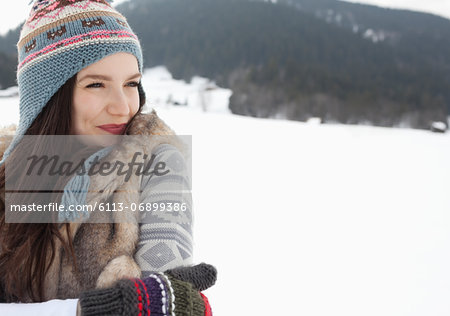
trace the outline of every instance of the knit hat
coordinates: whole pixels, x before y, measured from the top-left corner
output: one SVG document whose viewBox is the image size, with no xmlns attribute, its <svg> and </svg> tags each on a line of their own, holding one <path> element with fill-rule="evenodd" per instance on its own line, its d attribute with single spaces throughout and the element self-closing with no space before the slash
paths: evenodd
<svg viewBox="0 0 450 316">
<path fill-rule="evenodd" d="M 109 0 L 36 0 L 33 5 L 29 16 L 22 29 L 19 41 L 17 45 L 19 62 L 17 72 L 20 100 L 20 118 L 15 137 L 5 152 L 0 166 L 22 138 L 24 134 L 47 103 L 65 82 L 84 68 L 98 61 L 107 56 L 120 52 L 127 52 L 136 56 L 141 73 L 143 68 L 142 52 L 139 41 L 124 17 L 112 7 Z"/>
</svg>

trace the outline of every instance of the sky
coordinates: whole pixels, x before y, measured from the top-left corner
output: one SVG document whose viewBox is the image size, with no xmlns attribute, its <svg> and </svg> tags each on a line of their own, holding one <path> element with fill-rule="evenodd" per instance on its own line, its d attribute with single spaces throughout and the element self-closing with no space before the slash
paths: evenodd
<svg viewBox="0 0 450 316">
<path fill-rule="evenodd" d="M 368 4 L 391 8 L 402 9 L 406 9 L 431 13 L 445 17 L 450 19 L 450 1 L 448 0 L 391 0 L 346 0 L 347 2 L 351 2 Z"/>
<path fill-rule="evenodd" d="M 351 0 L 348 2 L 355 2 L 371 4 L 386 7 L 407 9 L 432 13 L 443 16 L 450 19 L 450 0 L 425 0 L 427 1 L 419 0 Z M 27 18 L 29 10 L 29 5 L 28 7 L 29 0 L 16 0 L 14 1 L 8 1 L 8 10 L 0 10 L 0 34 L 6 33 L 9 29 L 14 28 Z M 112 4 L 117 5 L 128 0 L 115 0 Z"/>
</svg>

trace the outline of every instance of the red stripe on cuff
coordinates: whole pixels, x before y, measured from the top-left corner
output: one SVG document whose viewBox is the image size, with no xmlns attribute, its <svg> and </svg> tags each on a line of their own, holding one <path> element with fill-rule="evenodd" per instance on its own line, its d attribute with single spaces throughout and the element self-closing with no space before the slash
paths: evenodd
<svg viewBox="0 0 450 316">
<path fill-rule="evenodd" d="M 207 298 L 203 293 L 199 292 L 203 300 L 205 307 L 205 316 L 212 316 L 212 311 L 211 307 Z"/>
</svg>

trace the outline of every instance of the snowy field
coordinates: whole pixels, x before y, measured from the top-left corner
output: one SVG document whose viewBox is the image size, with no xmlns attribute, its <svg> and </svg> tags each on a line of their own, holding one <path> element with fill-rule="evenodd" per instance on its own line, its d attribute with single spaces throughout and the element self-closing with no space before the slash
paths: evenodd
<svg viewBox="0 0 450 316">
<path fill-rule="evenodd" d="M 426 131 L 355 126 L 310 124 L 290 121 L 257 119 L 230 115 L 226 109 L 227 100 L 231 92 L 217 87 L 203 78 L 196 78 L 190 84 L 173 80 L 162 66 L 147 72 L 143 80 L 150 106 L 179 134 L 193 136 L 193 188 L 195 219 L 195 262 L 210 262 L 219 269 L 218 283 L 205 293 L 209 298 L 216 316 L 244 315 L 345 316 L 450 315 L 450 134 L 436 134 Z M 17 97 L 0 98 L 0 126 L 17 122 Z M 186 106 L 166 104 L 189 104 Z"/>
</svg>

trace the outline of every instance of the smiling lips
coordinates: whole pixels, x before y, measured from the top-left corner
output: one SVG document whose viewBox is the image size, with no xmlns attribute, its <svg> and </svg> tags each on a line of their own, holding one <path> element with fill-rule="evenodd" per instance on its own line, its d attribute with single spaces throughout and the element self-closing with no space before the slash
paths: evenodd
<svg viewBox="0 0 450 316">
<path fill-rule="evenodd" d="M 101 129 L 107 132 L 112 134 L 119 135 L 123 133 L 126 127 L 126 124 L 105 124 L 107 125 L 97 126 Z"/>
</svg>

